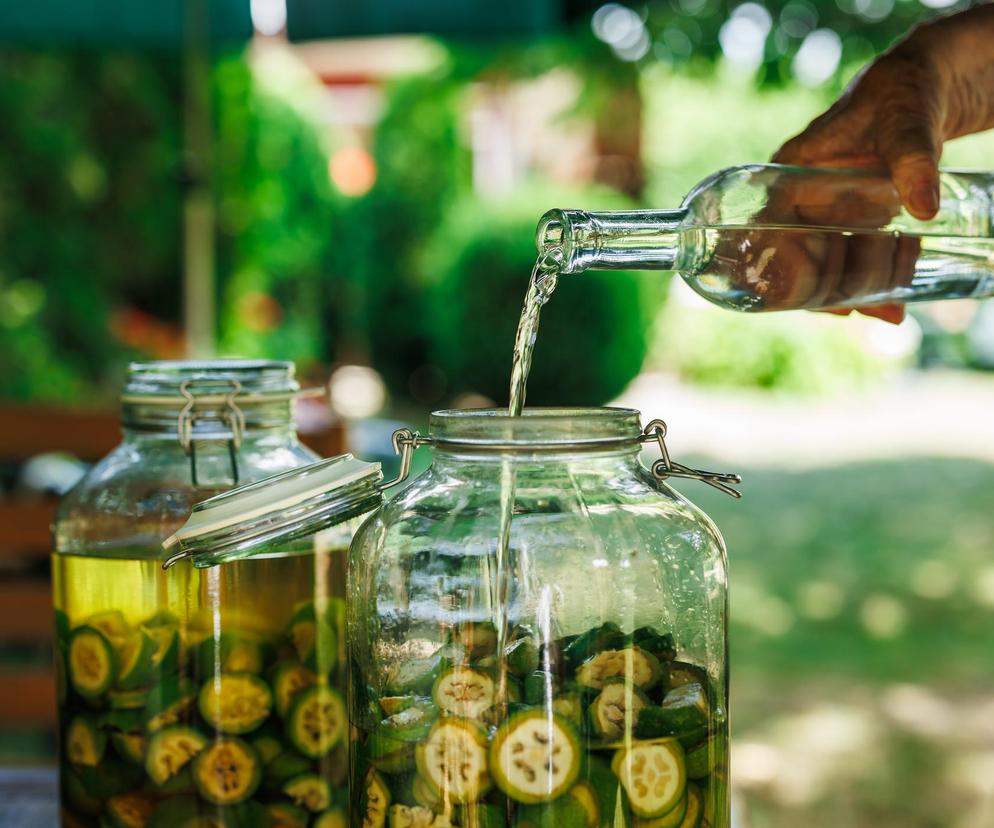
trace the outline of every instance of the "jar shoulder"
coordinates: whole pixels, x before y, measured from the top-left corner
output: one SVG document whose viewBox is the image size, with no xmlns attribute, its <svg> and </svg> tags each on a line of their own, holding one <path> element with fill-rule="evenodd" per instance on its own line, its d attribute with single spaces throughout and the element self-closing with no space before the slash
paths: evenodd
<svg viewBox="0 0 994 828">
<path fill-rule="evenodd" d="M 235 485 L 229 454 L 220 452 L 199 465 L 201 480 L 199 485 L 194 485 L 190 458 L 174 440 L 126 440 L 93 466 L 60 501 L 53 526 L 55 551 L 76 554 L 126 554 L 138 557 L 161 557 L 160 542 L 184 523 L 195 504 Z M 237 455 L 237 483 L 244 484 L 316 461 L 319 456 L 295 440 L 245 440 Z"/>
<path fill-rule="evenodd" d="M 541 545 L 568 542 L 569 538 L 600 538 L 609 543 L 635 542 L 648 548 L 668 543 L 670 548 L 682 544 L 699 555 L 717 558 L 724 566 L 725 546 L 718 528 L 702 509 L 665 483 L 654 479 L 650 471 L 640 466 L 620 473 L 572 474 L 568 471 L 534 476 L 520 475 L 515 478 L 512 533 L 520 537 L 528 536 Z M 432 466 L 390 499 L 369 519 L 357 541 L 358 545 L 396 545 L 401 554 L 413 539 L 421 539 L 415 546 L 430 542 L 459 544 L 474 538 L 492 540 L 500 518 L 502 490 L 499 476 L 491 471 L 485 474 L 455 474 Z"/>
</svg>

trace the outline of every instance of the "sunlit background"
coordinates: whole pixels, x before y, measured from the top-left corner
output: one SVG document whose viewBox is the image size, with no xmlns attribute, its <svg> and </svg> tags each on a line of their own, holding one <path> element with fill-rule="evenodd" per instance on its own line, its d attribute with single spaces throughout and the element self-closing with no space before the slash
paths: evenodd
<svg viewBox="0 0 994 828">
<path fill-rule="evenodd" d="M 207 10 L 191 0 L 173 41 L 150 23 L 111 16 L 112 0 L 94 2 L 86 20 L 49 0 L 0 13 L 0 409 L 111 411 L 128 360 L 220 355 L 294 359 L 306 384 L 325 388 L 329 407 L 305 406 L 302 417 L 339 423 L 354 452 L 390 461 L 389 433 L 401 423 L 422 427 L 431 408 L 506 403 L 512 337 L 534 252 L 535 222 L 548 207 L 675 206 L 694 183 L 722 166 L 763 160 L 825 107 L 864 62 L 917 22 L 957 5 L 941 0 L 799 0 L 734 3 L 712 0 L 656 0 L 636 5 L 519 0 L 501 3 L 364 1 L 323 17 L 305 0 L 216 0 Z M 736 503 L 691 482 L 678 487 L 712 514 L 725 533 L 731 558 L 734 780 L 746 825 L 756 828 L 979 828 L 994 825 L 994 692 L 994 303 L 956 302 L 916 308 L 903 324 L 805 314 L 748 318 L 712 308 L 666 274 L 600 273 L 564 278 L 545 312 L 528 399 L 532 404 L 627 403 L 669 422 L 673 455 L 742 473 L 746 498 Z M 82 467 L 67 457 L 0 462 L 0 500 L 28 505 L 68 486 Z M 55 736 L 30 724 L 0 733 L 0 761 L 51 762 Z M 951 143 L 946 164 L 994 168 L 994 135 Z M 5 670 L 46 663 L 44 653 L 23 644 L 0 648 Z M 0 555 L 0 591 L 25 573 L 12 555 Z M 0 527 L 0 554 L 17 545 L 14 526 Z"/>
</svg>

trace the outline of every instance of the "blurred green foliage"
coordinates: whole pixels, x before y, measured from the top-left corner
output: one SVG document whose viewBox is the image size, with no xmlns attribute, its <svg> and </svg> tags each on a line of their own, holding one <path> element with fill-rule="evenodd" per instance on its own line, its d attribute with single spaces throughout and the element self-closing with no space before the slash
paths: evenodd
<svg viewBox="0 0 994 828">
<path fill-rule="evenodd" d="M 241 56 L 230 56 L 218 62 L 215 73 L 217 119 L 215 185 L 218 196 L 218 272 L 221 276 L 221 351 L 242 356 L 294 359 L 306 370 L 308 363 L 326 363 L 334 356 L 343 300 L 342 266 L 335 255 L 342 250 L 333 243 L 343 211 L 343 198 L 332 191 L 327 172 L 327 154 L 316 122 L 292 106 L 292 98 L 264 87 Z"/>
<path fill-rule="evenodd" d="M 740 746 L 760 744 L 763 767 L 752 766 L 746 752 L 732 758 L 749 806 L 749 824 L 769 828 L 943 828 L 989 825 L 989 777 L 973 770 L 991 748 L 990 732 L 976 724 L 987 720 L 994 663 L 989 656 L 994 598 L 994 567 L 990 557 L 994 528 L 990 519 L 994 469 L 990 463 L 955 458 L 905 457 L 799 470 L 771 466 L 734 469 L 744 475 L 744 500 L 734 501 L 708 487 L 678 484 L 721 528 L 729 549 L 733 735 Z"/>
<path fill-rule="evenodd" d="M 867 385 L 894 364 L 873 355 L 842 325 L 831 319 L 818 319 L 796 314 L 738 315 L 713 310 L 713 308 L 669 308 L 660 321 L 661 332 L 656 362 L 690 382 L 707 385 L 775 390 L 801 394 L 817 394 Z"/>
<path fill-rule="evenodd" d="M 387 105 L 374 135 L 372 153 L 378 174 L 374 187 L 349 210 L 349 277 L 353 287 L 351 312 L 356 320 L 348 334 L 353 355 L 366 358 L 380 371 L 395 394 L 408 397 L 411 376 L 426 363 L 430 331 L 426 321 L 425 276 L 417 257 L 459 193 L 469 189 L 469 158 L 458 136 L 459 101 L 463 88 L 455 82 L 447 66 L 436 74 L 400 81 L 390 91 Z"/>
<path fill-rule="evenodd" d="M 468 201 L 452 210 L 447 221 L 434 234 L 425 255 L 424 270 L 430 282 L 427 323 L 431 339 L 430 360 L 446 380 L 451 393 L 477 392 L 501 404 L 507 403 L 510 357 L 527 277 L 535 261 L 534 229 L 543 205 L 583 203 L 593 209 L 624 209 L 631 205 L 616 194 L 602 190 L 568 191 L 532 187 L 516 193 L 513 199 L 490 202 Z M 668 283 L 656 273 L 599 272 L 561 278 L 551 301 L 544 309 L 528 387 L 528 405 L 586 405 L 608 401 L 621 392 L 642 367 L 653 322 Z"/>
<path fill-rule="evenodd" d="M 48 399 L 76 399 L 95 395 L 108 379 L 108 365 L 123 362 L 130 350 L 107 335 L 121 301 L 175 320 L 181 296 L 172 286 L 179 269 L 178 249 L 180 188 L 179 149 L 179 68 L 174 61 L 152 57 L 41 52 L 0 54 L 0 388 L 0 396 Z"/>
</svg>

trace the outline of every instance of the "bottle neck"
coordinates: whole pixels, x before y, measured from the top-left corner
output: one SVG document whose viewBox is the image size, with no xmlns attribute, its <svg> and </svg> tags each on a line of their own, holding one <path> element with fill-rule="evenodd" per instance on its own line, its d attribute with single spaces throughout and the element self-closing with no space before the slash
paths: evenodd
<svg viewBox="0 0 994 828">
<path fill-rule="evenodd" d="M 559 247 L 562 251 L 562 273 L 576 273 L 590 269 L 613 270 L 676 270 L 680 249 L 680 233 L 687 217 L 686 209 L 595 212 L 555 209 L 546 213 L 539 222 L 536 241 L 540 252 Z"/>
</svg>

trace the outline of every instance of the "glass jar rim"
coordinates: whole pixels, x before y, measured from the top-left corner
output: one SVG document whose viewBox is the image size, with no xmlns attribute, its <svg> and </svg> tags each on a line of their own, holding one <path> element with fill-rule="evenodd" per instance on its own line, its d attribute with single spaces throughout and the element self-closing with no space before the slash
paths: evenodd
<svg viewBox="0 0 994 828">
<path fill-rule="evenodd" d="M 220 402 L 233 393 L 238 395 L 240 402 L 251 402 L 253 397 L 268 400 L 290 399 L 300 394 L 300 386 L 295 377 L 295 365 L 292 361 L 237 359 L 217 359 L 213 360 L 168 360 L 130 363 L 121 396 L 123 402 L 175 404 L 194 395 L 203 402 L 212 402 L 211 397 L 218 397 Z"/>
<path fill-rule="evenodd" d="M 638 445 L 643 434 L 638 410 L 618 407 L 537 407 L 524 409 L 521 416 L 511 416 L 506 409 L 452 409 L 433 412 L 429 421 L 429 440 L 436 449 L 471 449 L 481 451 L 586 449 L 615 448 Z"/>
</svg>

